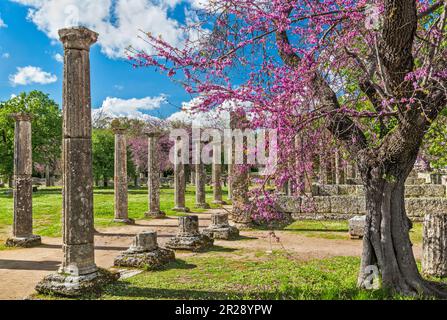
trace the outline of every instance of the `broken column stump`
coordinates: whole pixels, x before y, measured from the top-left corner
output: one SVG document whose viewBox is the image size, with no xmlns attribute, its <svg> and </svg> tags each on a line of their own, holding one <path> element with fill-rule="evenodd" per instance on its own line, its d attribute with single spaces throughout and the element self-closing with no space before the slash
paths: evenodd
<svg viewBox="0 0 447 320">
<path fill-rule="evenodd" d="M 200 233 L 199 230 L 199 221 L 198 216 L 185 216 L 183 217 L 179 217 L 179 229 L 177 235 L 169 240 L 166 247 L 175 250 L 186 250 L 196 252 L 205 250 L 213 246 L 214 240 L 208 236 Z"/>
<path fill-rule="evenodd" d="M 424 218 L 423 235 L 423 248 L 422 271 L 424 275 L 438 277 L 447 277 L 447 214 L 443 213 L 437 213 L 435 214 L 426 214 Z"/>
<path fill-rule="evenodd" d="M 230 225 L 228 219 L 228 213 L 213 213 L 211 219 L 211 225 L 203 231 L 203 235 L 204 234 L 214 239 L 229 240 L 238 238 L 239 234 L 239 230 L 235 227 Z"/>
<path fill-rule="evenodd" d="M 135 237 L 133 245 L 126 251 L 122 253 L 115 259 L 114 264 L 115 266 L 154 270 L 159 268 L 175 260 L 175 254 L 173 250 L 165 249 L 158 246 L 157 239 L 157 233 L 153 231 L 149 231 L 147 232 L 142 232 Z"/>
<path fill-rule="evenodd" d="M 356 216 L 349 220 L 349 234 L 351 239 L 362 239 L 364 236 L 364 231 L 366 223 L 366 216 Z"/>
</svg>

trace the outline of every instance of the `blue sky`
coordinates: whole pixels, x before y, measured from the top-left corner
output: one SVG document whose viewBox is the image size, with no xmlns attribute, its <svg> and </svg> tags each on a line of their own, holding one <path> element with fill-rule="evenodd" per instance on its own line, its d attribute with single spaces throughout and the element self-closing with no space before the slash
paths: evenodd
<svg viewBox="0 0 447 320">
<path fill-rule="evenodd" d="M 164 118 L 180 110 L 182 102 L 190 101 L 191 97 L 185 93 L 182 87 L 170 81 L 165 75 L 157 73 L 151 69 L 135 69 L 123 58 L 123 49 L 129 44 L 142 49 L 146 44 L 137 38 L 139 28 L 160 34 L 171 42 L 180 44 L 182 37 L 181 25 L 189 19 L 194 19 L 193 8 L 198 6 L 198 0 L 15 0 L 0 0 L 0 100 L 4 101 L 23 91 L 38 90 L 49 93 L 51 98 L 60 104 L 62 96 L 63 65 L 58 59 L 63 53 L 62 47 L 57 39 L 57 30 L 65 24 L 72 25 L 78 23 L 97 30 L 100 35 L 100 43 L 94 46 L 91 51 L 92 105 L 94 109 L 105 106 L 112 112 L 125 114 L 128 106 L 130 115 L 142 113 Z"/>
</svg>

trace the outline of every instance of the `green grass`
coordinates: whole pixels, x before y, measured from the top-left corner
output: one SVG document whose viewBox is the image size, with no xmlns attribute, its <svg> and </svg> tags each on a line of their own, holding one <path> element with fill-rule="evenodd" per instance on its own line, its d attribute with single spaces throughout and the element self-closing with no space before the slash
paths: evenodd
<svg viewBox="0 0 447 320">
<path fill-rule="evenodd" d="M 337 240 L 350 240 L 348 233 L 349 232 L 348 221 L 324 221 L 304 220 L 302 221 L 297 221 L 288 226 L 284 230 L 292 232 L 303 235 L 307 237 L 316 238 L 332 239 Z M 414 223 L 413 228 L 410 232 L 410 236 L 411 240 L 414 244 L 422 244 L 422 231 L 423 227 L 422 223 Z"/>
<path fill-rule="evenodd" d="M 33 217 L 35 233 L 42 236 L 57 237 L 61 236 L 61 223 L 62 199 L 61 188 L 44 188 L 33 194 Z M 116 226 L 117 224 L 113 222 L 114 212 L 114 194 L 113 189 L 95 189 L 94 196 L 95 227 L 103 227 Z M 136 219 L 144 219 L 148 208 L 148 202 L 147 189 L 129 189 L 129 217 Z M 4 240 L 7 236 L 13 221 L 13 199 L 5 195 L 6 188 L 0 191 L 0 240 Z M 180 214 L 173 211 L 174 203 L 174 189 L 161 189 L 160 199 L 161 205 L 161 209 L 171 216 L 176 216 Z M 186 205 L 195 212 L 199 213 L 205 211 L 200 209 L 194 209 L 195 196 L 194 187 L 189 185 L 186 194 Z M 207 200 L 211 203 L 212 195 L 212 190 L 207 187 Z M 5 249 L 4 246 L 0 246 L 0 250 Z M 224 200 L 226 193 L 224 189 Z"/>
<path fill-rule="evenodd" d="M 153 272 L 145 272 L 129 279 L 119 281 L 107 287 L 101 299 L 226 299 L 323 299 L 328 300 L 337 299 L 386 299 L 384 292 L 380 291 L 365 291 L 357 289 L 356 280 L 360 259 L 352 257 L 340 257 L 306 262 L 298 261 L 278 252 L 268 255 L 262 252 L 257 252 L 254 257 L 241 259 L 239 255 L 228 254 L 224 257 L 216 253 L 210 253 L 203 256 L 193 256 L 170 264 L 164 270 Z"/>
</svg>

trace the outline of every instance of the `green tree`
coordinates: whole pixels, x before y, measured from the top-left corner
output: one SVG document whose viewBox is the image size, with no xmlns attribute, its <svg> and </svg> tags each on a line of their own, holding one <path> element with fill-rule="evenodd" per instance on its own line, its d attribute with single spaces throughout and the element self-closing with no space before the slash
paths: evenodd
<svg viewBox="0 0 447 320">
<path fill-rule="evenodd" d="M 54 169 L 61 156 L 62 128 L 62 115 L 57 103 L 49 98 L 48 94 L 38 91 L 32 91 L 28 93 L 21 93 L 20 95 L 0 104 L 0 175 L 10 177 L 13 173 L 13 162 L 14 122 L 10 115 L 14 113 L 23 112 L 31 114 L 32 118 L 32 141 L 33 159 L 34 163 L 44 164 Z"/>
<path fill-rule="evenodd" d="M 93 160 L 93 168 L 94 178 L 97 183 L 102 179 L 106 188 L 108 185 L 108 180 L 114 176 L 114 156 L 115 140 L 113 132 L 109 129 L 94 129 L 92 136 Z M 132 154 L 128 145 L 127 155 L 128 176 L 135 177 L 136 173 L 134 162 L 132 160 Z"/>
</svg>

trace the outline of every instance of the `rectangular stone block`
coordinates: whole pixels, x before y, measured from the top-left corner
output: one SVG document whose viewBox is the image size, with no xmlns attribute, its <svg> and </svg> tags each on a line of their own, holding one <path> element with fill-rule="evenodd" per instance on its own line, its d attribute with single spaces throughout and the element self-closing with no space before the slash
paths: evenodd
<svg viewBox="0 0 447 320">
<path fill-rule="evenodd" d="M 426 214 L 430 214 L 442 212 L 447 212 L 447 199 L 439 198 L 406 198 L 405 201 L 405 205 L 406 211 L 408 216 L 415 217 L 422 217 Z"/>
<path fill-rule="evenodd" d="M 341 196 L 335 196 L 331 197 L 331 210 L 330 212 L 334 214 L 354 214 L 354 215 L 358 214 L 359 210 L 359 198 L 357 197 Z"/>
</svg>

